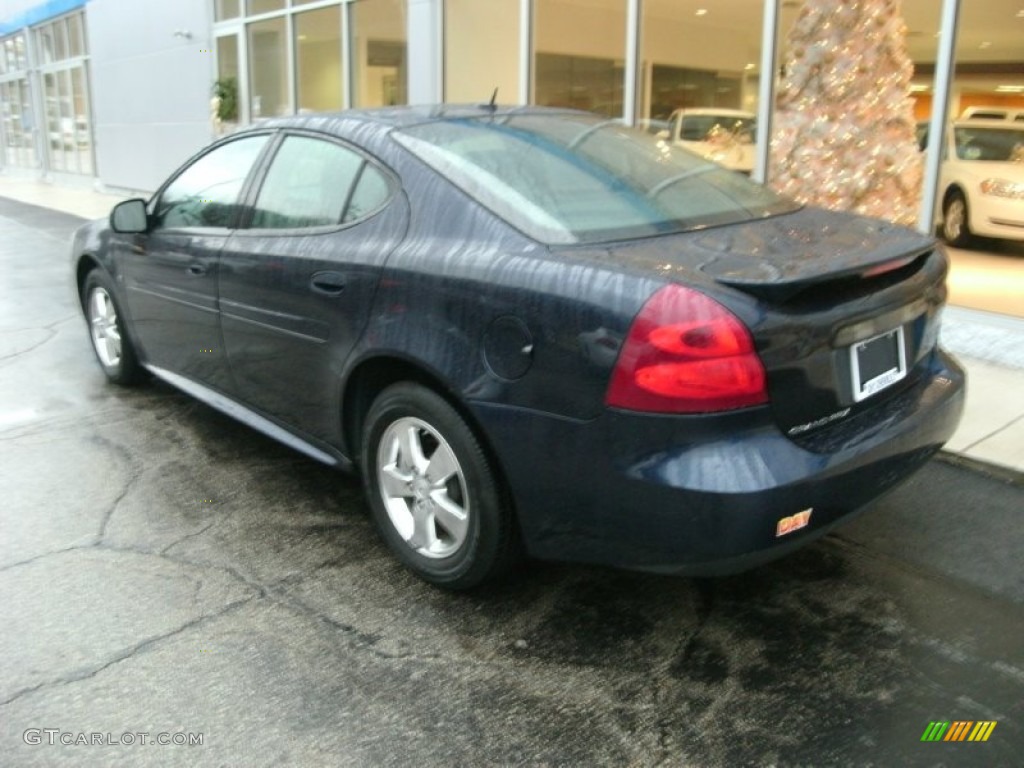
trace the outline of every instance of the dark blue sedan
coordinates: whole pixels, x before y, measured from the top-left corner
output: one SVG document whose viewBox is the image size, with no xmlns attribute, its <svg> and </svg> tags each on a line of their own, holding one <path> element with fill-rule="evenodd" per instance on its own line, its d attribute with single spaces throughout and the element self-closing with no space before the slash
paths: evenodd
<svg viewBox="0 0 1024 768">
<path fill-rule="evenodd" d="M 749 568 L 811 541 L 913 473 L 953 434 L 964 399 L 964 373 L 937 345 L 948 259 L 932 239 L 881 221 L 797 206 L 741 176 L 642 132 L 577 111 L 482 107 L 400 108 L 276 119 L 220 140 L 185 163 L 149 201 L 130 200 L 78 231 L 72 244 L 75 278 L 97 359 L 109 380 L 122 385 L 155 376 L 322 462 L 361 472 L 376 524 L 396 556 L 420 577 L 448 588 L 466 588 L 502 574 L 522 555 L 705 576 Z"/>
</svg>

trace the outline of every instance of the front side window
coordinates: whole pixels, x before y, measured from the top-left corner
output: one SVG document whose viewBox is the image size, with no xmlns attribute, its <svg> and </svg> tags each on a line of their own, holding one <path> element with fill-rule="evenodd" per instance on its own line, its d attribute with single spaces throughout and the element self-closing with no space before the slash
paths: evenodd
<svg viewBox="0 0 1024 768">
<path fill-rule="evenodd" d="M 256 160 L 268 139 L 265 134 L 232 141 L 213 150 L 202 156 L 180 174 L 166 187 L 154 209 L 155 226 L 162 228 L 203 227 L 228 227 L 232 225 L 242 187 Z"/>
<path fill-rule="evenodd" d="M 251 226 L 255 228 L 290 229 L 337 225 L 361 218 L 379 207 L 387 197 L 387 183 L 382 174 L 358 153 L 334 143 L 304 136 L 288 136 L 277 151 L 258 196 Z"/>
<path fill-rule="evenodd" d="M 622 126 L 617 120 L 604 121 L 587 115 L 523 115 L 439 121 L 418 125 L 392 134 L 398 142 L 489 209 L 531 238 L 550 244 L 594 242 L 685 231 L 715 225 L 739 222 L 795 210 L 798 206 L 746 178 L 648 134 Z"/>
</svg>

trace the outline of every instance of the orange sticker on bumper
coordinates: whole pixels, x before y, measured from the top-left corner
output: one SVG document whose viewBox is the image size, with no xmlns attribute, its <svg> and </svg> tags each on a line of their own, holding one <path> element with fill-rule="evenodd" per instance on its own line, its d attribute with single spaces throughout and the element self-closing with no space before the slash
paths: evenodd
<svg viewBox="0 0 1024 768">
<path fill-rule="evenodd" d="M 802 528 L 806 527 L 809 523 L 813 508 L 809 508 L 791 516 L 780 519 L 777 524 L 776 533 L 776 537 L 780 537 Z"/>
</svg>

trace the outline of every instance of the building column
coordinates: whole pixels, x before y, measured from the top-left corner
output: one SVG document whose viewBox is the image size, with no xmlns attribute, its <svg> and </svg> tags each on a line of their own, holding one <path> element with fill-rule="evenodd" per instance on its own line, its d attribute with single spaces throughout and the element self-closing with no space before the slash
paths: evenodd
<svg viewBox="0 0 1024 768">
<path fill-rule="evenodd" d="M 443 0 L 408 0 L 407 14 L 408 100 L 410 104 L 429 104 L 442 102 L 444 98 L 443 91 Z"/>
<path fill-rule="evenodd" d="M 948 127 L 951 88 L 955 70 L 956 45 L 959 26 L 960 0 L 944 0 L 942 9 L 939 46 L 937 54 L 931 116 L 928 131 L 928 145 L 925 153 L 924 176 L 922 184 L 922 197 L 917 229 L 924 234 L 934 234 L 937 209 L 942 157 L 943 150 L 946 145 L 946 131 Z"/>
</svg>

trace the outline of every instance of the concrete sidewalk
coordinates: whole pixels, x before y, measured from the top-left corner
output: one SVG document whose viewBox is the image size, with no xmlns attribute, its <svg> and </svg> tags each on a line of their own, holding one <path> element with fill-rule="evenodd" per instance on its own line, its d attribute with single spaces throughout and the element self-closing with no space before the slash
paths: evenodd
<svg viewBox="0 0 1024 768">
<path fill-rule="evenodd" d="M 973 460 L 1024 473 L 1024 319 L 957 307 L 948 307 L 945 313 L 942 334 L 942 345 L 955 354 L 968 371 L 969 381 L 966 411 L 959 429 L 946 447 L 947 451 Z M 0 196 L 88 218 L 106 217 L 113 205 L 127 196 L 101 192 L 87 186 L 77 187 L 0 175 Z"/>
</svg>

